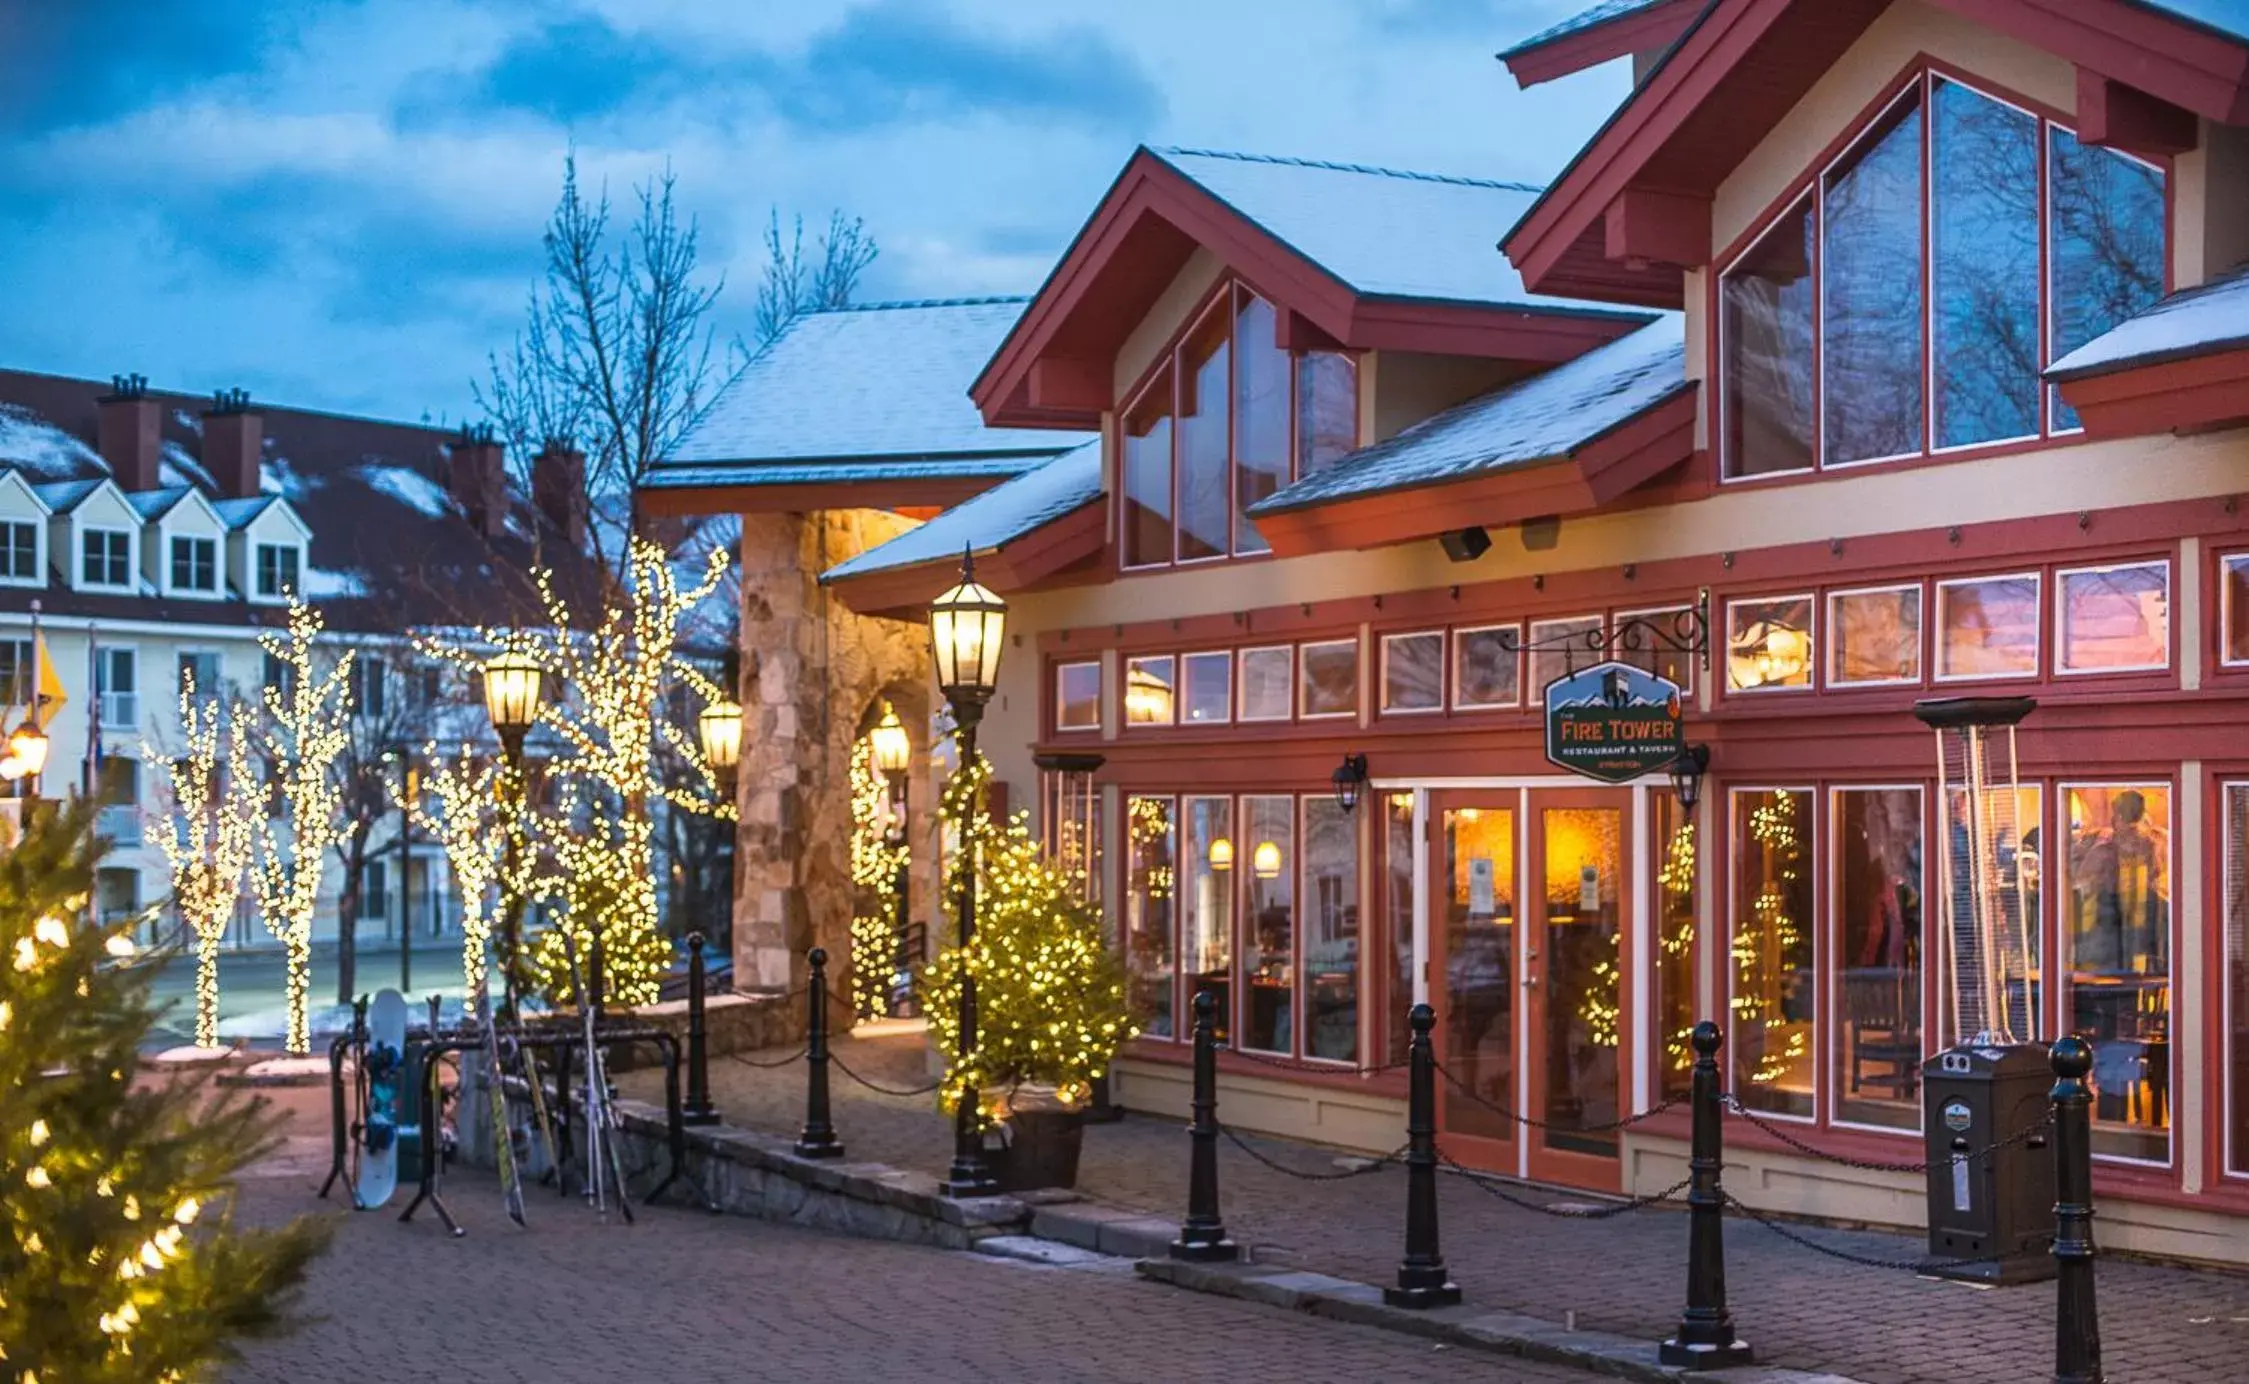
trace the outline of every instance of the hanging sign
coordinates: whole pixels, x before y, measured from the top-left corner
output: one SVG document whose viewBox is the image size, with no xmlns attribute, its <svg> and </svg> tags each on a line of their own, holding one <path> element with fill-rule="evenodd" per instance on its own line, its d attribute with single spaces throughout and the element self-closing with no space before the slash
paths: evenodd
<svg viewBox="0 0 2249 1384">
<path fill-rule="evenodd" d="M 1555 679 L 1545 687 L 1546 756 L 1553 764 L 1580 775 L 1605 782 L 1620 783 L 1667 769 L 1685 748 L 1681 695 L 1678 685 L 1630 664 L 1607 661 Z"/>
</svg>

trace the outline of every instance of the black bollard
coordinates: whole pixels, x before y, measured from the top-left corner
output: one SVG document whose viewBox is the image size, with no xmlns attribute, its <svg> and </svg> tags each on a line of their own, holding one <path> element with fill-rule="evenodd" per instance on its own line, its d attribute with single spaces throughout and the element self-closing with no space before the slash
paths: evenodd
<svg viewBox="0 0 2249 1384">
<path fill-rule="evenodd" d="M 2103 1384 L 2095 1285 L 2090 1127 L 2091 1093 L 2085 1080 L 2092 1067 L 2092 1051 L 2084 1041 L 2071 1035 L 2054 1044 L 2049 1061 L 2058 1080 L 2052 1091 L 2056 1169 L 2056 1238 L 2051 1252 L 2057 1262 L 2057 1307 L 2054 1381 L 2058 1384 Z"/>
<path fill-rule="evenodd" d="M 687 1028 L 688 1048 L 687 1098 L 681 1114 L 682 1123 L 691 1127 L 718 1124 L 721 1118 L 711 1099 L 708 1078 L 706 1012 L 705 937 L 701 931 L 693 931 L 687 938 L 689 951 Z"/>
<path fill-rule="evenodd" d="M 1717 1059 L 1722 1040 L 1718 1026 L 1706 1020 L 1695 1027 L 1690 1041 L 1697 1055 L 1692 1074 L 1692 1131 L 1689 1192 L 1690 1238 L 1686 1305 L 1676 1334 L 1660 1345 L 1661 1363 L 1704 1371 L 1750 1365 L 1755 1358 L 1749 1344 L 1737 1338 L 1726 1300 L 1723 1236 L 1725 1201 L 1721 1178 L 1723 1164 L 1721 1075 Z"/>
<path fill-rule="evenodd" d="M 1239 1247 L 1229 1238 L 1220 1213 L 1216 1156 L 1218 1138 L 1216 1080 L 1215 998 L 1209 990 L 1198 991 L 1193 1000 L 1193 1083 L 1190 1126 L 1191 1156 L 1188 1212 L 1178 1237 L 1168 1246 L 1171 1258 L 1196 1262 L 1236 1261 Z"/>
<path fill-rule="evenodd" d="M 1391 1306 L 1420 1309 L 1456 1305 L 1462 1301 L 1461 1289 L 1451 1281 L 1440 1250 L 1436 1175 L 1435 1064 L 1431 1035 L 1436 1020 L 1433 1008 L 1426 1004 L 1416 1004 L 1410 1012 L 1408 1148 L 1405 1160 L 1407 1167 L 1407 1217 L 1405 1254 L 1399 1265 L 1397 1286 L 1385 1289 L 1384 1301 Z"/>
<path fill-rule="evenodd" d="M 816 947 L 809 952 L 810 974 L 808 997 L 807 1072 L 806 1117 L 794 1150 L 800 1156 L 818 1159 L 843 1157 L 844 1147 L 833 1128 L 830 1110 L 827 1034 L 826 950 Z"/>
</svg>

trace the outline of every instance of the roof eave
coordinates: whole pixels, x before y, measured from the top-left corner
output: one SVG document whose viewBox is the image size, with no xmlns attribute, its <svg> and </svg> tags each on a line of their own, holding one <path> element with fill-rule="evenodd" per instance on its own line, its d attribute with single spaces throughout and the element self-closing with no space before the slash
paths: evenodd
<svg viewBox="0 0 2249 1384">
<path fill-rule="evenodd" d="M 1667 48 L 1691 27 L 1704 0 L 1667 0 L 1656 5 L 1537 42 L 1520 44 L 1496 55 L 1523 89 L 1553 80 L 1620 58 Z"/>
<path fill-rule="evenodd" d="M 2113 367 L 2095 368 L 2054 376 L 2064 400 L 2077 411 L 2087 436 L 2098 439 L 2210 431 L 2249 424 L 2249 342 L 2235 342 L 2217 349 L 2146 357 Z"/>
<path fill-rule="evenodd" d="M 1001 593 L 1022 591 L 1098 557 L 1107 545 L 1106 496 L 1097 496 L 1000 542 L 974 548 L 980 582 Z M 958 557 L 948 556 L 847 574 L 828 571 L 818 579 L 852 609 L 860 614 L 894 615 L 903 610 L 923 611 L 929 600 L 958 580 Z"/>
</svg>

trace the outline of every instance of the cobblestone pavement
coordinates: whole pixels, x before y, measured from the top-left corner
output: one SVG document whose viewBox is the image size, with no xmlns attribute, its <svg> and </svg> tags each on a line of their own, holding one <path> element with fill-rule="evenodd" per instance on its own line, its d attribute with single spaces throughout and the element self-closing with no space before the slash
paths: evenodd
<svg viewBox="0 0 2249 1384">
<path fill-rule="evenodd" d="M 252 1344 L 224 1377 L 233 1384 L 415 1384 L 455 1380 L 487 1384 L 586 1384 L 869 1379 L 1095 1381 L 1224 1380 L 1255 1372 L 1301 1381 L 1488 1381 L 1492 1384 L 1559 1384 L 1584 1377 L 1573 1370 L 1444 1349 L 1386 1333 L 1144 1283 L 1119 1259 L 1088 1268 L 1054 1268 L 885 1242 L 861 1240 L 672 1208 L 644 1208 L 636 1225 L 603 1224 L 579 1201 L 534 1194 L 525 1231 L 505 1221 L 495 1177 L 476 1169 L 449 1174 L 445 1199 L 470 1233 L 453 1241 L 426 1215 L 405 1226 L 395 1220 L 407 1190 L 386 1214 L 353 1214 L 312 1198 L 329 1158 L 322 1111 L 297 1119 L 298 1137 L 244 1185 L 242 1215 L 262 1223 L 308 1212 L 342 1220 L 334 1249 L 314 1268 L 301 1309 L 319 1319 L 294 1336 Z"/>
<path fill-rule="evenodd" d="M 1727 1230 L 1729 1293 L 1738 1327 L 1766 1363 L 1841 1372 L 1872 1384 L 2019 1384 L 2051 1373 L 2054 1294 L 2050 1283 L 1996 1291 L 1841 1263 L 1789 1243 L 1758 1225 L 1735 1221 Z M 1447 1176 L 1439 1183 L 1444 1252 L 1469 1301 L 1559 1321 L 1573 1311 L 1580 1326 L 1657 1340 L 1673 1326 L 1684 1287 L 1685 1219 L 1667 1208 L 1594 1223 L 1558 1220 L 1504 1204 L 1469 1179 Z M 1306 1182 L 1274 1172 L 1222 1141 L 1220 1156 L 1224 1215 L 1233 1233 L 1258 1247 L 1259 1257 L 1375 1283 L 1391 1282 L 1402 1247 L 1404 1180 L 1396 1167 L 1340 1182 Z M 2249 1276 L 2105 1260 L 2098 1271 L 2102 1335 L 2108 1371 L 2135 1384 L 2202 1384 L 2249 1379 Z M 1175 1218 L 1184 1209 L 1188 1143 L 1176 1120 L 1130 1117 L 1087 1131 L 1079 1189 L 1091 1198 Z M 852 1156 L 940 1173 L 950 1155 L 949 1129 L 929 1098 L 874 1095 L 838 1072 L 834 1076 L 835 1123 Z M 730 1124 L 792 1132 L 802 1117 L 803 1066 L 759 1071 L 737 1060 L 712 1060 L 714 1099 Z M 839 1040 L 837 1054 L 862 1076 L 895 1088 L 926 1082 L 926 1058 L 918 1032 Z M 1909 1259 L 1924 1248 L 1917 1238 L 1797 1227 L 1798 1233 L 1823 1245 L 1878 1259 Z M 1275 1161 L 1303 1171 L 1334 1172 L 1329 1153 L 1262 1138 L 1252 1142 Z M 624 1082 L 636 1095 L 661 1101 L 660 1077 L 636 1072 Z"/>
</svg>

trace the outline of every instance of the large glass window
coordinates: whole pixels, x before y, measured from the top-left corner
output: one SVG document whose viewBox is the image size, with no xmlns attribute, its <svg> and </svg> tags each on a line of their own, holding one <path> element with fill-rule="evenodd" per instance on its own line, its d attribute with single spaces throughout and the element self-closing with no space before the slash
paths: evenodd
<svg viewBox="0 0 2249 1384">
<path fill-rule="evenodd" d="M 2224 1074 L 2225 1108 L 2225 1171 L 2238 1176 L 2249 1176 L 2249 783 L 2233 782 L 2224 785 L 2224 975 L 2219 1060 Z"/>
<path fill-rule="evenodd" d="M 1179 478 L 1177 560 L 1186 562 L 1226 555 L 1230 542 L 1230 369 L 1231 317 L 1222 305 L 1207 313 L 1179 349 L 1176 453 Z"/>
<path fill-rule="evenodd" d="M 1923 434 L 1921 110 L 1917 88 L 1892 105 L 1858 143 L 1822 180 L 1823 260 L 1821 394 L 1826 462 L 1840 464 L 1920 452 Z"/>
<path fill-rule="evenodd" d="M 2034 676 L 2039 668 L 2039 575 L 2027 574 L 1937 582 L 1936 598 L 1938 633 L 1936 672 L 1939 680 Z"/>
<path fill-rule="evenodd" d="M 1951 904 L 1930 914 L 1932 923 L 1941 929 L 1949 918 L 1949 965 L 1964 978 L 1954 985 L 1939 984 L 1938 996 L 1939 1043 L 1953 1041 L 2001 1018 L 2013 1033 L 2035 1035 L 2045 1031 L 2047 1012 L 2042 978 L 2045 861 L 2042 788 L 1985 786 L 1973 801 L 1965 789 L 1954 787 L 1946 805 L 1940 892 Z M 1971 990 L 1977 976 L 1989 973 L 1999 978 L 2004 1016 L 1982 1015 L 1989 1005 L 1969 998 L 1963 1016 L 1952 990 Z M 1987 920 L 1995 933 L 1986 934 L 1987 921 L 1978 911 L 1978 897 L 1988 898 L 1997 912 Z M 1995 955 L 1990 947 L 1993 936 L 2001 942 Z"/>
<path fill-rule="evenodd" d="M 1233 656 L 1228 650 L 1185 654 L 1180 660 L 1183 687 L 1181 723 L 1186 724 L 1225 723 L 1231 716 Z"/>
<path fill-rule="evenodd" d="M 1601 659 L 1605 617 L 1596 616 L 1537 621 L 1530 625 L 1530 672 L 1528 694 L 1534 706 L 1541 703 L 1546 685 Z"/>
<path fill-rule="evenodd" d="M 1059 665 L 1056 671 L 1056 707 L 1055 724 L 1058 730 L 1098 730 L 1101 723 L 1101 666 L 1097 661 Z"/>
<path fill-rule="evenodd" d="M 1812 354 L 1815 338 L 1813 280 L 1813 210 L 1808 199 L 1782 215 L 1771 229 L 1722 277 L 1720 290 L 1723 373 L 1724 452 L 1727 476 L 1760 476 L 1808 469 L 1814 465 Z"/>
<path fill-rule="evenodd" d="M 2220 568 L 2221 661 L 2228 665 L 2249 665 L 2249 554 L 2235 554 L 2223 558 Z"/>
<path fill-rule="evenodd" d="M 2083 147 L 2069 130 L 1957 79 L 1922 72 L 1874 118 L 1810 194 L 1781 211 L 1719 278 L 1722 474 L 1738 479 L 2033 437 L 2078 426 L 2057 392 L 2042 410 L 2038 373 L 2046 364 L 2150 306 L 2166 283 L 2166 187 L 2162 170 L 2116 151 Z"/>
<path fill-rule="evenodd" d="M 0 522 L 0 578 L 18 581 L 36 580 L 39 576 L 37 561 L 37 527 L 30 522 Z"/>
<path fill-rule="evenodd" d="M 1172 725 L 1175 720 L 1175 660 L 1171 655 L 1136 656 L 1127 660 L 1124 699 L 1125 721 L 1127 725 Z"/>
<path fill-rule="evenodd" d="M 1679 1098 L 1689 1094 L 1694 1053 L 1690 1043 L 1691 1032 L 1701 1017 L 1696 977 L 1697 857 L 1696 827 L 1692 815 L 1682 809 L 1675 794 L 1660 792 L 1651 795 L 1657 851 L 1655 886 L 1657 955 L 1655 959 L 1657 1076 L 1659 1099 Z"/>
<path fill-rule="evenodd" d="M 1443 970 L 1431 983 L 1442 984 L 1446 1079 L 1438 1083 L 1447 1132 L 1495 1140 L 1513 1140 L 1516 1124 L 1500 1111 L 1520 1108 L 1515 1090 L 1515 1021 L 1518 986 L 1515 963 L 1517 818 L 1513 809 L 1464 806 L 1436 813 L 1443 867 L 1432 901 Z"/>
<path fill-rule="evenodd" d="M 1830 883 L 1837 954 L 1836 1009 L 1832 1070 L 1836 1120 L 1914 1130 L 1920 1126 L 1919 1071 L 1923 1053 L 1923 808 L 1920 788 L 1841 788 L 1834 793 L 1831 832 L 1835 854 Z"/>
<path fill-rule="evenodd" d="M 1443 680 L 1442 671 L 1444 640 L 1443 632 L 1431 632 L 1384 636 L 1381 641 L 1382 671 L 1382 709 L 1387 713 L 1408 713 L 1440 710 L 1443 705 Z"/>
<path fill-rule="evenodd" d="M 1731 797 L 1732 894 L 1731 994 L 1733 1090 L 1744 1104 L 1773 1113 L 1807 1117 L 1814 1115 L 1814 1027 L 1817 1005 L 1813 862 L 1813 795 L 1806 789 L 1737 790 Z"/>
<path fill-rule="evenodd" d="M 1941 77 L 1933 82 L 1931 139 L 1934 410 L 1938 447 L 1952 447 L 2030 436 L 2039 432 L 2039 122 L 2033 115 Z"/>
<path fill-rule="evenodd" d="M 2113 150 L 2083 146 L 2069 130 L 2050 127 L 2050 358 L 2059 358 L 2147 308 L 2164 294 L 2167 242 L 2164 175 L 2159 169 Z M 2056 428 L 2075 428 L 2079 419 L 2056 390 L 2053 403 Z"/>
<path fill-rule="evenodd" d="M 1305 1057 L 1351 1063 L 1358 1057 L 1358 978 L 1361 929 L 1358 870 L 1357 815 L 1346 811 L 1329 795 L 1313 795 L 1303 798 L 1304 823 L 1302 906 L 1304 985 L 1307 997 Z"/>
<path fill-rule="evenodd" d="M 2165 669 L 2169 664 L 2169 563 L 2153 562 L 2058 571 L 2057 576 L 2057 672 L 2067 673 Z"/>
<path fill-rule="evenodd" d="M 1172 393 L 1169 367 L 1160 370 L 1138 400 L 1126 410 L 1121 428 L 1123 487 L 1122 560 L 1125 567 L 1167 563 L 1172 560 Z"/>
<path fill-rule="evenodd" d="M 1176 892 L 1176 832 L 1173 802 L 1167 797 L 1132 795 L 1126 802 L 1128 836 L 1122 945 L 1127 973 L 1129 1005 L 1146 1036 L 1171 1037 L 1174 1031 L 1174 900 Z"/>
<path fill-rule="evenodd" d="M 2069 839 L 2061 931 L 2067 986 L 2066 1030 L 2088 1041 L 2094 1053 L 2094 1149 L 2099 1154 L 2158 1162 L 2168 1161 L 2171 1084 L 2171 789 L 2165 784 L 2067 786 L 2062 793 Z"/>
<path fill-rule="evenodd" d="M 1806 594 L 1728 602 L 1726 608 L 1728 689 L 1735 691 L 1763 691 L 1810 688 L 1813 675 L 1812 597 Z"/>
<path fill-rule="evenodd" d="M 1244 649 L 1239 652 L 1240 720 L 1245 721 L 1290 720 L 1293 707 L 1294 649 L 1286 645 Z"/>
<path fill-rule="evenodd" d="M 1831 686 L 1875 685 L 1917 682 L 1921 675 L 1922 588 L 1916 585 L 1832 592 L 1828 599 L 1828 681 Z"/>
<path fill-rule="evenodd" d="M 1521 633 L 1519 625 L 1507 625 L 1456 630 L 1454 637 L 1454 670 L 1453 705 L 1457 710 L 1518 706 L 1521 699 Z"/>
<path fill-rule="evenodd" d="M 1238 289 L 1235 336 L 1234 420 L 1237 515 L 1234 550 L 1238 553 L 1266 552 L 1267 547 L 1246 515 L 1247 508 L 1277 491 L 1290 477 L 1290 358 L 1278 345 L 1274 309 L 1263 298 Z"/>
<path fill-rule="evenodd" d="M 1405 1063 L 1410 1039 L 1409 1018 L 1414 992 L 1414 921 L 1416 906 L 1416 853 L 1418 844 L 1414 808 L 1415 796 L 1408 791 L 1384 794 L 1384 861 L 1383 920 L 1390 959 L 1382 1060 L 1387 1066 Z"/>
<path fill-rule="evenodd" d="M 1246 914 L 1241 939 L 1242 988 L 1241 1015 L 1243 1048 L 1288 1054 L 1294 1042 L 1294 883 L 1297 865 L 1294 824 L 1294 799 L 1287 796 L 1256 796 L 1243 798 L 1241 839 L 1248 849 L 1249 878 L 1245 881 Z"/>
<path fill-rule="evenodd" d="M 1301 648 L 1301 713 L 1305 718 L 1350 716 L 1356 714 L 1359 706 L 1359 645 L 1356 639 L 1306 643 Z"/>
<path fill-rule="evenodd" d="M 1309 352 L 1297 360 L 1297 474 L 1306 476 L 1318 473 L 1357 447 L 1357 358 L 1337 352 Z"/>
<path fill-rule="evenodd" d="M 1182 934 L 1180 948 L 1190 1002 L 1195 993 L 1208 989 L 1214 996 L 1219 1037 L 1224 1038 L 1228 1024 L 1232 955 L 1235 848 L 1232 836 L 1232 801 L 1225 797 L 1192 797 L 1182 799 L 1187 831 L 1183 864 L 1188 881 L 1180 896 Z"/>
</svg>

